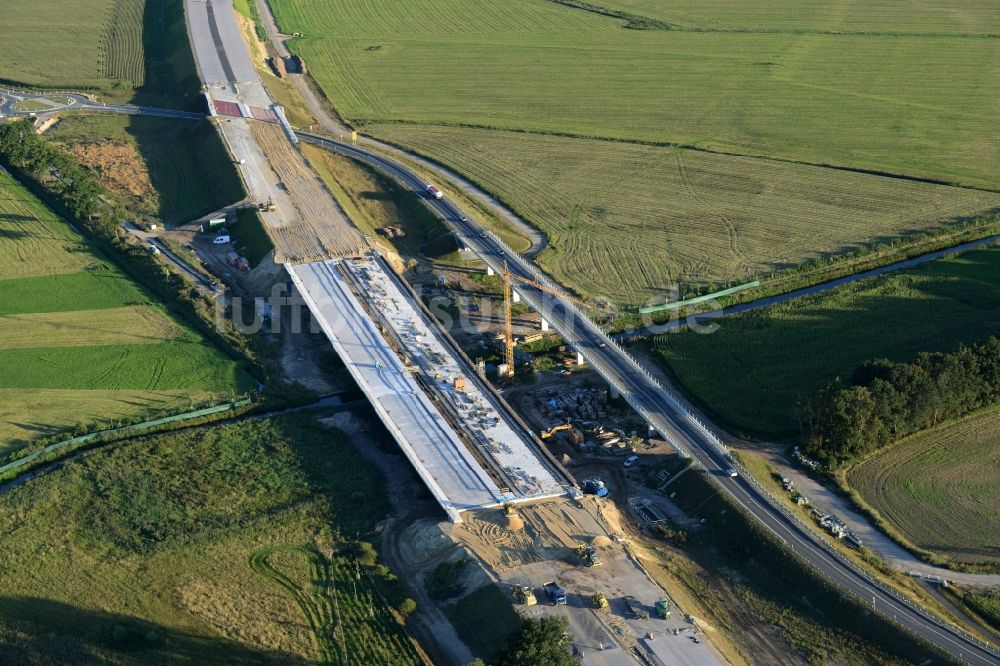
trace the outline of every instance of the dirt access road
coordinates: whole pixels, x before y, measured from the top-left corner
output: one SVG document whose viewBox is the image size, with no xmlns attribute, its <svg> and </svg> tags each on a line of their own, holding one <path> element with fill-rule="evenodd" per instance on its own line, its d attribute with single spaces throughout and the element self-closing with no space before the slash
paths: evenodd
<svg viewBox="0 0 1000 666">
<path fill-rule="evenodd" d="M 463 513 L 464 523 L 444 526 L 452 538 L 473 552 L 502 586 L 529 585 L 535 590 L 538 605 L 519 609 L 528 617 L 561 616 L 569 621 L 576 649 L 584 655 L 584 664 L 720 664 L 725 662 L 706 639 L 706 627 L 686 622 L 683 610 L 673 601 L 670 619 L 655 618 L 654 606 L 658 598 L 669 595 L 643 569 L 616 536 L 624 533 L 616 506 L 587 495 L 579 500 L 559 499 L 518 507 L 516 515 L 508 516 L 499 508 Z M 555 580 L 567 590 L 568 602 L 565 606 L 550 605 L 542 588 L 544 583 Z M 594 546 L 603 563 L 596 567 L 585 567 L 575 551 L 579 544 Z M 593 609 L 592 596 L 603 591 L 611 606 L 606 612 Z M 626 603 L 629 598 L 649 614 L 648 618 L 635 618 Z"/>
<path fill-rule="evenodd" d="M 520 218 L 489 194 L 460 175 L 432 161 L 369 137 L 359 136 L 359 144 L 414 164 L 427 171 L 443 175 L 468 198 L 480 204 L 530 242 L 531 246 L 524 254 L 532 258 L 546 247 L 547 239 L 543 234 Z M 298 74 L 290 74 L 285 78 L 292 83 L 321 127 L 317 128 L 339 137 L 349 136 L 353 129 L 327 111 L 330 106 L 321 99 L 306 76 Z M 285 42 L 293 37 L 279 31 L 270 6 L 267 0 L 255 0 L 261 20 L 269 40 L 281 58 L 286 58 L 290 55 Z"/>
</svg>

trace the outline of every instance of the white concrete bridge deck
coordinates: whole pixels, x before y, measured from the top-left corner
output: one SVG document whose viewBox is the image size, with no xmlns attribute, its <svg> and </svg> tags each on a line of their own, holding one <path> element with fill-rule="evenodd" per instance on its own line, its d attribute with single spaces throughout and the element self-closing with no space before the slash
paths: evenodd
<svg viewBox="0 0 1000 666">
<path fill-rule="evenodd" d="M 562 495 L 567 490 L 534 451 L 526 433 L 519 433 L 471 381 L 438 334 L 375 260 L 334 260 L 286 266 L 292 280 L 354 378 L 438 502 L 455 522 L 461 511 L 515 501 Z M 362 286 L 368 306 L 377 308 L 382 325 L 392 327 L 391 335 L 417 367 L 407 367 L 374 322 L 341 270 Z M 478 457 L 492 461 L 492 477 L 453 426 L 459 422 L 467 438 L 476 443 Z M 452 389 L 455 377 L 466 376 L 466 390 L 458 394 Z M 428 391 L 435 391 L 441 408 L 432 400 Z M 505 488 L 497 485 L 498 470 Z M 449 419 L 440 409 L 449 409 Z"/>
</svg>

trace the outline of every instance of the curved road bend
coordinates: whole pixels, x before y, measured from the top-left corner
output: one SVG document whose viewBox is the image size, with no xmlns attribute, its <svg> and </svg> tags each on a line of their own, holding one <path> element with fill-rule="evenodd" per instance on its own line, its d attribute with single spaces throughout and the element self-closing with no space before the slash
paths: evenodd
<svg viewBox="0 0 1000 666">
<path fill-rule="evenodd" d="M 138 115 L 190 120 L 204 120 L 207 114 L 126 104 L 120 105 L 108 105 L 94 102 L 85 95 L 74 93 L 47 93 L 51 97 L 67 98 L 72 101 L 68 104 L 55 103 L 44 94 L 19 92 L 7 89 L 0 89 L 0 115 L 19 117 L 34 116 L 69 110 L 100 111 L 128 115 Z M 50 108 L 39 111 L 23 111 L 13 108 L 18 102 L 35 100 L 55 105 Z"/>
<path fill-rule="evenodd" d="M 745 474 L 732 478 L 725 471 L 734 465 L 719 442 L 681 407 L 678 399 L 665 390 L 591 321 L 566 302 L 527 284 L 517 287 L 522 298 L 543 315 L 561 335 L 637 409 L 651 425 L 683 452 L 694 458 L 708 473 L 718 487 L 775 534 L 785 545 L 829 580 L 852 593 L 867 605 L 958 659 L 977 666 L 1000 665 L 1000 656 L 987 646 L 896 596 L 850 562 L 835 554 L 820 536 L 786 512 Z M 502 269 L 504 262 L 514 275 L 538 281 L 550 282 L 521 257 L 511 251 L 497 238 L 464 219 L 463 213 L 449 201 L 428 199 L 428 203 L 455 232 L 496 270 Z M 411 188 L 420 196 L 424 196 L 425 183 L 405 167 L 380 155 L 317 135 L 298 133 L 302 140 L 366 162 Z"/>
<path fill-rule="evenodd" d="M 821 538 L 785 512 L 744 474 L 732 479 L 724 471 L 733 466 L 722 447 L 712 439 L 707 430 L 680 408 L 678 399 L 665 390 L 599 328 L 567 302 L 527 285 L 521 285 L 517 289 L 529 304 L 544 315 L 562 336 L 636 408 L 651 425 L 683 452 L 694 458 L 709 474 L 719 487 L 775 534 L 792 550 L 828 579 L 848 590 L 874 609 L 957 658 L 976 666 L 1000 665 L 1000 655 L 989 647 L 896 596 L 851 563 L 834 554 Z M 505 264 L 517 276 L 555 285 L 520 256 L 508 250 L 501 240 L 464 218 L 460 210 L 448 201 L 431 199 L 427 202 L 461 238 L 497 271 Z M 299 132 L 302 140 L 366 162 L 413 189 L 420 196 L 424 196 L 425 183 L 406 167 L 377 154 L 317 135 Z M 197 114 L 141 107 L 96 105 L 89 101 L 77 107 L 91 110 L 181 118 L 204 117 Z"/>
</svg>

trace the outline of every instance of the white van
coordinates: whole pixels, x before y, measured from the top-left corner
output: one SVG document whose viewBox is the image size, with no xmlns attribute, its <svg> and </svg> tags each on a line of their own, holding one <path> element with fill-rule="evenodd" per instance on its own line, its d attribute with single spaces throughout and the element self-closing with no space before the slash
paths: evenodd
<svg viewBox="0 0 1000 666">
<path fill-rule="evenodd" d="M 219 245 L 231 243 L 231 239 L 229 235 L 225 234 L 221 234 L 213 239 L 213 244 Z"/>
</svg>

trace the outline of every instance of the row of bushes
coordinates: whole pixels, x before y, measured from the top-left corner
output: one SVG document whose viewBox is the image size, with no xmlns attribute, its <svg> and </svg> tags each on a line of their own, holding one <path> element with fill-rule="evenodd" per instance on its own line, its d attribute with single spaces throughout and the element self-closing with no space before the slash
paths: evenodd
<svg viewBox="0 0 1000 666">
<path fill-rule="evenodd" d="M 859 458 L 879 448 L 889 445 L 906 436 L 1000 400 L 1000 339 L 992 337 L 984 343 L 972 346 L 962 346 L 950 353 L 923 353 L 911 362 L 869 361 L 857 371 L 850 384 L 832 383 L 802 408 L 803 441 L 806 453 L 835 467 Z"/>
</svg>

